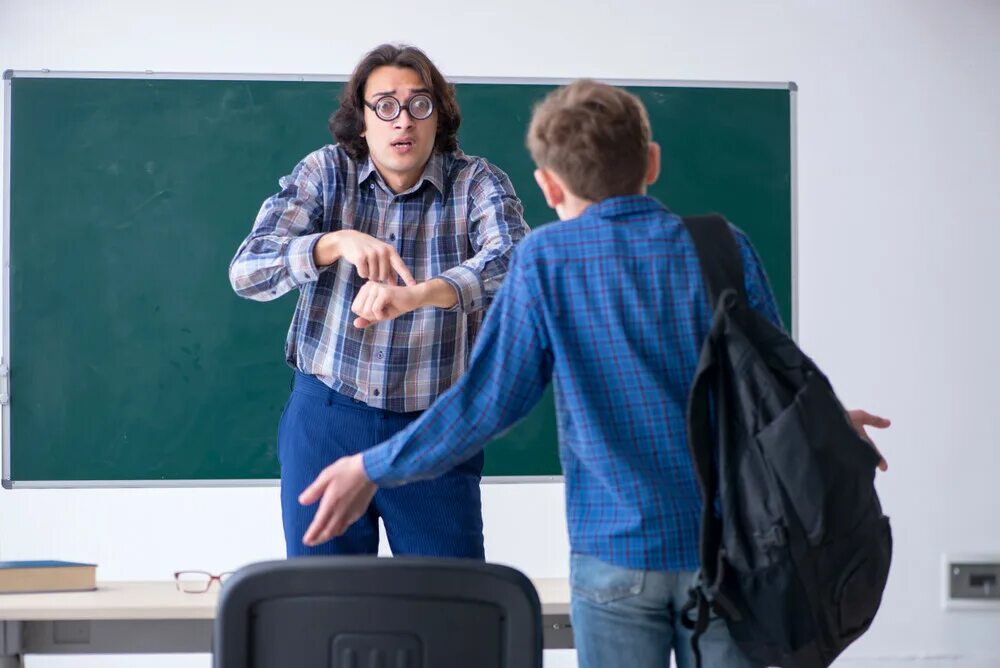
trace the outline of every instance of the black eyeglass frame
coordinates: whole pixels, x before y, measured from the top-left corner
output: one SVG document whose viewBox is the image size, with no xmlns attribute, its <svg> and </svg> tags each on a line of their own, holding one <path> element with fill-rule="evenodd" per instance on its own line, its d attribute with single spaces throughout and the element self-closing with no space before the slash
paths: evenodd
<svg viewBox="0 0 1000 668">
<path fill-rule="evenodd" d="M 397 119 L 405 108 L 410 117 L 416 120 L 425 120 L 433 114 L 435 107 L 433 97 L 427 93 L 417 93 L 409 98 L 405 104 L 401 103 L 398 99 L 393 96 L 389 95 L 382 96 L 373 104 L 363 99 L 363 104 L 374 112 L 379 119 L 387 122 L 391 122 Z M 394 101 L 396 105 L 395 114 L 389 117 L 383 116 L 378 112 L 377 105 L 386 99 Z M 429 106 L 427 114 L 423 116 L 415 115 L 412 111 L 412 106 L 415 100 L 425 99 Z"/>
</svg>

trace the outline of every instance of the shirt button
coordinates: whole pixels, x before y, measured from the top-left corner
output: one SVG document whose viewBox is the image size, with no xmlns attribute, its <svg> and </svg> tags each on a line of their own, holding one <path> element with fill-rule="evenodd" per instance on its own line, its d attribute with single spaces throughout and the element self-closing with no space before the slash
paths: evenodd
<svg viewBox="0 0 1000 668">
<path fill-rule="evenodd" d="M 389 236 L 390 241 L 395 241 L 396 239 L 396 235 L 393 233 L 392 232 Z"/>
<path fill-rule="evenodd" d="M 374 190 L 373 189 L 375 188 L 375 184 L 373 183 L 370 184 L 370 189 Z"/>
<path fill-rule="evenodd" d="M 380 392 L 379 389 L 375 389 L 373 393 L 376 397 L 380 396 Z"/>
<path fill-rule="evenodd" d="M 376 357 L 378 358 L 376 359 L 382 360 L 384 357 L 384 352 L 382 351 L 378 351 Z"/>
</svg>

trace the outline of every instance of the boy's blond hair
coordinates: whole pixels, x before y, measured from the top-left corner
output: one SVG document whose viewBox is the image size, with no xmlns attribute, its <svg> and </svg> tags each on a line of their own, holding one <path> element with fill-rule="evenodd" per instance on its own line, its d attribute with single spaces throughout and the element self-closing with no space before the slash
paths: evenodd
<svg viewBox="0 0 1000 668">
<path fill-rule="evenodd" d="M 599 201 L 609 197 L 639 193 L 644 185 L 647 171 L 651 133 L 647 112 L 638 98 L 620 88 L 590 80 L 580 80 L 552 92 L 535 107 L 527 138 L 527 145 L 537 166 L 554 172 L 560 176 L 574 195 L 590 201 Z"/>
</svg>

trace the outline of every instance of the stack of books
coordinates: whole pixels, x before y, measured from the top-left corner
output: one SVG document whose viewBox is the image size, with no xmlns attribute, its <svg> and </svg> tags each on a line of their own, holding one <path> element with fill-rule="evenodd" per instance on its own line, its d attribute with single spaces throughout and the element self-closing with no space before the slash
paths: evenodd
<svg viewBox="0 0 1000 668">
<path fill-rule="evenodd" d="M 96 589 L 96 565 L 92 564 L 58 561 L 0 561 L 0 594 L 11 593 L 81 591 Z"/>
</svg>

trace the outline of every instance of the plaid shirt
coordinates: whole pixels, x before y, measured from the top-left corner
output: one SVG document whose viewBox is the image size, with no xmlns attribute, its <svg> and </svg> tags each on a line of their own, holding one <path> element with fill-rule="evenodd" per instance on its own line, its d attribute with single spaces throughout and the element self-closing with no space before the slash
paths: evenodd
<svg viewBox="0 0 1000 668">
<path fill-rule="evenodd" d="M 485 160 L 462 153 L 442 154 L 435 150 L 416 186 L 394 195 L 369 160 L 357 165 L 340 146 L 327 146 L 303 158 L 291 175 L 280 179 L 281 191 L 264 202 L 251 232 L 230 264 L 230 281 L 241 297 L 267 302 L 297 287 L 300 298 L 285 342 L 287 364 L 323 380 L 330 388 L 375 407 L 400 412 L 423 410 L 458 380 L 464 370 L 486 306 L 491 302 L 507 272 L 512 247 L 528 233 L 521 204 L 506 174 Z M 451 309 L 423 308 L 365 329 L 354 328 L 351 304 L 364 283 L 351 264 L 342 260 L 326 268 L 314 265 L 313 248 L 323 233 L 351 228 L 393 245 L 418 282 L 440 277 L 455 288 L 459 302 Z"/>
<path fill-rule="evenodd" d="M 385 486 L 438 476 L 481 449 L 490 438 L 524 416 L 538 401 L 551 378 L 555 382 L 561 461 L 565 478 L 569 535 L 572 550 L 624 567 L 651 570 L 696 570 L 701 498 L 688 449 L 685 416 L 688 394 L 711 315 L 695 248 L 680 219 L 650 197 L 632 196 L 607 199 L 590 207 L 576 220 L 552 224 L 534 232 L 516 251 L 508 277 L 490 312 L 464 377 L 425 414 L 392 439 L 364 453 L 365 470 L 374 481 Z M 776 305 L 760 262 L 746 237 L 737 230 L 750 305 L 779 324 Z"/>
</svg>

